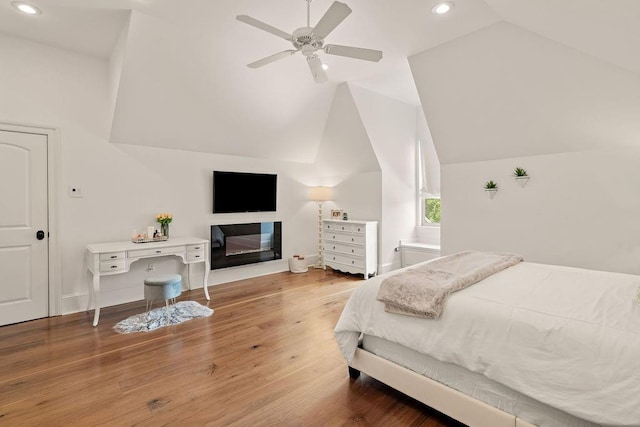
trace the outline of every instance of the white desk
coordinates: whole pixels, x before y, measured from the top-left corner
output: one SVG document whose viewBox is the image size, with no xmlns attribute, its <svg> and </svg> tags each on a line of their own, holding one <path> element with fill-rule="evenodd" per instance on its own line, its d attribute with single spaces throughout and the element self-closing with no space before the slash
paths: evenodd
<svg viewBox="0 0 640 427">
<path fill-rule="evenodd" d="M 97 326 L 100 312 L 100 276 L 120 274 L 128 272 L 131 264 L 137 260 L 171 255 L 178 256 L 188 267 L 188 289 L 191 289 L 191 264 L 205 262 L 205 268 L 203 286 L 204 292 L 207 300 L 210 300 L 207 284 L 210 267 L 209 254 L 210 250 L 209 241 L 203 239 L 191 237 L 179 237 L 159 242 L 141 243 L 137 244 L 130 241 L 95 244 L 88 245 L 86 249 L 87 265 L 93 276 L 92 283 L 89 283 L 89 298 L 87 309 L 89 311 L 94 300 L 95 308 L 93 327 Z"/>
</svg>

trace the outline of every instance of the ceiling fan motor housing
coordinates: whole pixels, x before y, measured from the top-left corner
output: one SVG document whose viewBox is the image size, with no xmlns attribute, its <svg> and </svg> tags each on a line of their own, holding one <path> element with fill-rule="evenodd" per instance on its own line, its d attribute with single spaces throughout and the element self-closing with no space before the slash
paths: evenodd
<svg viewBox="0 0 640 427">
<path fill-rule="evenodd" d="M 322 49 L 323 45 L 323 40 L 318 38 L 313 35 L 313 27 L 303 27 L 295 30 L 292 35 L 292 43 L 294 47 L 302 52 L 304 56 L 309 56 L 313 54 L 317 49 Z"/>
</svg>

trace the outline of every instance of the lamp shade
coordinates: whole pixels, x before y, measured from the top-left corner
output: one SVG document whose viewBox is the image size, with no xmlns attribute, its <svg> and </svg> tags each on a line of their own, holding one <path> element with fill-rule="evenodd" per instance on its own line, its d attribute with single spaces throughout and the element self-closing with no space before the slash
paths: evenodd
<svg viewBox="0 0 640 427">
<path fill-rule="evenodd" d="M 310 189 L 309 196 L 310 200 L 319 201 L 326 201 L 331 200 L 332 192 L 330 187 L 325 187 L 319 186 L 317 187 L 311 187 Z"/>
</svg>

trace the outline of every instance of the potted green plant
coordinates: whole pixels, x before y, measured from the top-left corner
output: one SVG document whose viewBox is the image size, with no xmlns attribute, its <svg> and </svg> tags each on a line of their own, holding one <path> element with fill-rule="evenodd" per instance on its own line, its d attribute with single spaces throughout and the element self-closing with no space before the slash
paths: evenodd
<svg viewBox="0 0 640 427">
<path fill-rule="evenodd" d="M 485 191 L 491 200 L 493 198 L 498 190 L 498 186 L 497 183 L 492 180 L 490 180 L 485 183 L 484 187 Z"/>
<path fill-rule="evenodd" d="M 516 167 L 514 170 L 513 175 L 516 181 L 520 186 L 520 187 L 524 187 L 528 181 L 529 177 L 526 170 L 521 167 Z"/>
</svg>

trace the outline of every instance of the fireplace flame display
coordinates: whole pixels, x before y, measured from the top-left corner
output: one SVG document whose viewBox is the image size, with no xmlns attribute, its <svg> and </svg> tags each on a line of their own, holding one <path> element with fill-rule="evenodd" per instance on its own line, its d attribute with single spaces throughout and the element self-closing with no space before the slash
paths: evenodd
<svg viewBox="0 0 640 427">
<path fill-rule="evenodd" d="M 258 223 L 219 225 L 211 225 L 211 270 L 216 269 L 242 265 L 281 259 L 281 222 L 264 222 Z"/>
</svg>

